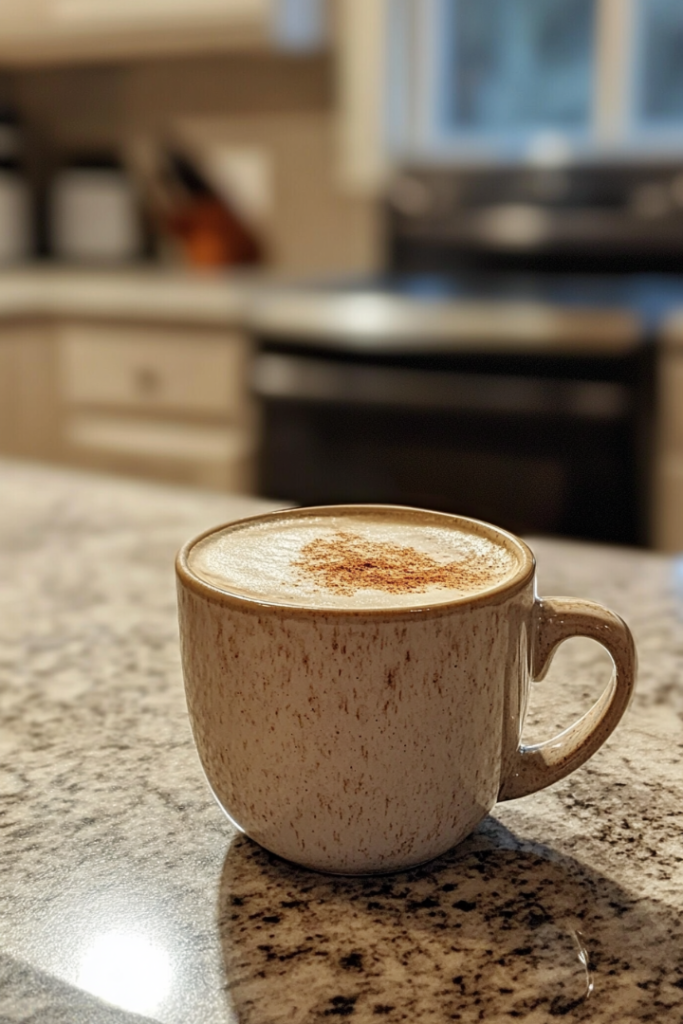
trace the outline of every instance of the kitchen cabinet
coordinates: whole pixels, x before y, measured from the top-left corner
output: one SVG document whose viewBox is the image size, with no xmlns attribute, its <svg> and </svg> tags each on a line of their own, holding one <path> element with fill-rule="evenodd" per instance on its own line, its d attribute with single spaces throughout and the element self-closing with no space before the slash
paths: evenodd
<svg viewBox="0 0 683 1024">
<path fill-rule="evenodd" d="M 146 54 L 261 47 L 271 44 L 271 0 L 20 0 L 5 0 L 0 6 L 0 63 L 11 65 L 49 61 L 127 57 Z"/>
<path fill-rule="evenodd" d="M 8 455 L 49 460 L 60 457 L 59 430 L 59 402 L 55 386 L 55 354 L 48 331 L 42 322 L 11 321 L 0 324 L 0 451 Z"/>
<path fill-rule="evenodd" d="M 0 282 L 0 454 L 66 463 L 76 466 L 230 491 L 249 491 L 251 484 L 256 421 L 249 394 L 250 344 L 236 325 L 241 289 L 221 279 L 207 281 L 173 276 L 48 274 L 37 271 L 6 275 Z"/>
<path fill-rule="evenodd" d="M 238 334 L 208 331 L 200 329 L 75 323 L 60 326 L 57 330 L 61 391 L 67 403 L 113 406 L 135 411 L 152 410 L 169 414 L 191 415 L 214 414 L 221 417 L 230 409 L 232 417 L 238 416 L 244 403 L 243 386 L 245 350 Z"/>
<path fill-rule="evenodd" d="M 666 551 L 683 550 L 683 314 L 676 314 L 670 318 L 663 331 L 662 347 L 658 371 L 658 423 L 657 456 L 655 467 L 654 538 L 657 547 Z"/>
<path fill-rule="evenodd" d="M 239 327 L 252 284 L 227 275 L 200 276 L 160 271 L 79 271 L 50 268 L 29 268 L 0 274 L 0 453 L 227 491 L 250 491 L 255 440 L 255 418 L 249 393 L 251 346 Z"/>
<path fill-rule="evenodd" d="M 78 465 L 228 490 L 249 490 L 253 439 L 253 418 L 248 398 L 249 346 L 238 331 L 202 327 L 67 321 L 54 326 L 56 382 L 60 405 L 62 450 L 65 460 Z"/>
</svg>

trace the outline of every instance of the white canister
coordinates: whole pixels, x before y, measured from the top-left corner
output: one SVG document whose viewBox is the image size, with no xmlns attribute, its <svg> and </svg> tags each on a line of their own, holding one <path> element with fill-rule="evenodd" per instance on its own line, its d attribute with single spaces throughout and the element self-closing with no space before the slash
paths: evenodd
<svg viewBox="0 0 683 1024">
<path fill-rule="evenodd" d="M 56 258 L 80 262 L 113 263 L 125 262 L 139 257 L 142 247 L 142 237 L 138 206 L 134 189 L 124 170 L 115 166 L 107 167 L 70 167 L 59 172 L 53 184 L 50 202 L 52 246 Z"/>
</svg>

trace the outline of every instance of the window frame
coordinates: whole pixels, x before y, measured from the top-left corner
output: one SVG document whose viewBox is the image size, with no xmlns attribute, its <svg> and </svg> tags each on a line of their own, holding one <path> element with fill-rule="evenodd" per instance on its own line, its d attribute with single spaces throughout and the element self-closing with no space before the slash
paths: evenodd
<svg viewBox="0 0 683 1024">
<path fill-rule="evenodd" d="M 642 143 L 651 143 L 672 148 L 674 152 L 683 150 L 683 113 L 677 124 L 664 118 L 658 120 L 653 118 L 648 124 L 639 114 L 636 86 L 639 80 L 644 54 L 643 48 L 636 52 L 636 40 L 643 37 L 643 22 L 647 0 L 629 0 L 634 10 L 632 16 L 633 20 L 631 62 L 632 72 L 628 93 L 629 108 L 628 112 L 630 133 Z"/>
</svg>

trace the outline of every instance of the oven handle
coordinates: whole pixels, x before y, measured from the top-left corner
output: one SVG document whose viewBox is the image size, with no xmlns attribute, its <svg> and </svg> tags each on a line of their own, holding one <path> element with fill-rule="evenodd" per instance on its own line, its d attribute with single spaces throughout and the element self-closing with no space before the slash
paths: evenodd
<svg viewBox="0 0 683 1024">
<path fill-rule="evenodd" d="M 255 360 L 252 378 L 253 391 L 260 399 L 409 409 L 526 416 L 565 417 L 604 421 L 624 419 L 628 414 L 630 404 L 628 387 L 612 382 L 548 379 L 537 377 L 482 374 L 394 367 L 364 366 L 275 353 L 259 353 Z"/>
</svg>

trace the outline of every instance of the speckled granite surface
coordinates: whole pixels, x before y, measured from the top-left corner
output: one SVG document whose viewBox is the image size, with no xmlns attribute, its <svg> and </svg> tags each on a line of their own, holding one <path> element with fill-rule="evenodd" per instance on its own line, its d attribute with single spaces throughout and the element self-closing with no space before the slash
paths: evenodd
<svg viewBox="0 0 683 1024">
<path fill-rule="evenodd" d="M 35 264 L 21 267 L 3 267 L 0 273 L 0 320 L 21 317 L 80 317 L 113 319 L 130 318 L 155 322 L 194 323 L 215 326 L 231 326 L 242 321 L 245 309 L 255 288 L 269 281 L 263 272 L 231 272 L 197 273 L 152 266 L 137 266 L 133 271 L 124 269 L 89 269 L 55 265 Z"/>
<path fill-rule="evenodd" d="M 255 509 L 251 502 L 4 463 L 0 465 L 0 1021 L 112 1024 L 144 1019 L 164 1022 L 268 1024 L 346 1019 L 353 1021 L 610 1021 L 683 1021 L 683 564 L 653 555 L 549 542 L 537 542 L 540 592 L 579 595 L 606 602 L 630 621 L 639 647 L 641 671 L 638 695 L 624 723 L 593 761 L 553 789 L 498 808 L 462 847 L 425 868 L 384 879 L 342 880 L 315 875 L 280 862 L 231 830 L 208 794 L 190 738 L 179 666 L 172 557 L 182 540 L 203 527 Z M 528 736 L 542 738 L 575 716 L 598 691 L 605 675 L 605 660 L 588 641 L 576 641 L 562 649 L 550 678 L 536 688 Z"/>
</svg>

